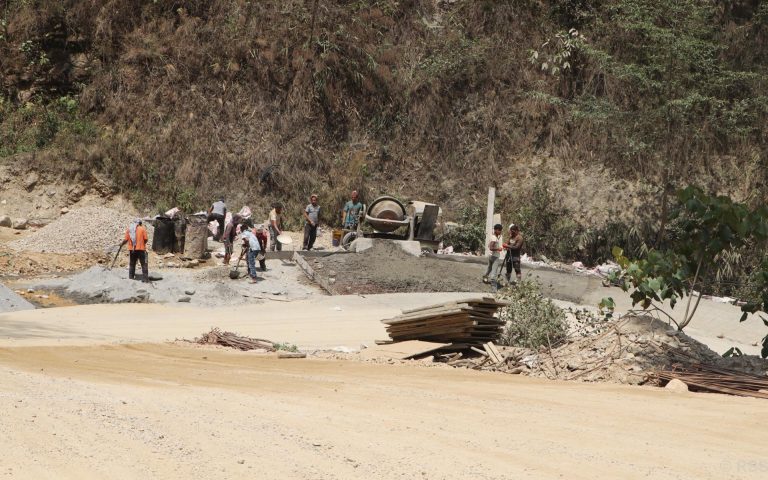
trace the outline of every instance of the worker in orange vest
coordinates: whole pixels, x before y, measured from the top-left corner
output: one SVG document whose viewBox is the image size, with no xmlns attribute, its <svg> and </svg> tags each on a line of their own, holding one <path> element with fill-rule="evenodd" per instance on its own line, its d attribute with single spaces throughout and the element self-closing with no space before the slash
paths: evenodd
<svg viewBox="0 0 768 480">
<path fill-rule="evenodd" d="M 143 225 L 142 219 L 136 219 L 128 228 L 121 246 L 128 243 L 130 259 L 129 262 L 129 279 L 134 280 L 137 260 L 141 263 L 142 273 L 142 282 L 148 282 L 148 264 L 146 248 L 148 237 L 146 229 Z"/>
</svg>

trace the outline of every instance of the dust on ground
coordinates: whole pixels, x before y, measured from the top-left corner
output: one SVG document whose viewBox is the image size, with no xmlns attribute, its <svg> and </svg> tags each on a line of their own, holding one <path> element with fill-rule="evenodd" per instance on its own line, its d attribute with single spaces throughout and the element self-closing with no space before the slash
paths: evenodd
<svg viewBox="0 0 768 480">
<path fill-rule="evenodd" d="M 768 417 L 768 403 L 759 400 L 611 385 L 584 385 L 440 368 L 417 368 L 307 359 L 280 360 L 252 354 L 164 345 L 115 345 L 94 347 L 0 349 L 0 381 L 3 385 L 0 409 L 9 413 L 0 424 L 0 448 L 3 452 L 3 473 L 20 478 L 41 478 L 55 471 L 58 478 L 209 478 L 259 478 L 265 475 L 288 479 L 478 478 L 486 480 L 560 478 L 566 471 L 569 478 L 633 478 L 639 474 L 658 479 L 687 478 L 715 479 L 734 475 L 734 465 L 740 465 L 739 478 L 762 478 L 767 466 L 764 454 L 765 432 L 757 418 Z M 681 431 L 696 442 L 680 442 Z"/>
<path fill-rule="evenodd" d="M 480 264 L 452 262 L 433 258 L 413 256 L 405 252 L 394 242 L 382 240 L 373 241 L 373 247 L 361 253 L 340 254 L 322 257 L 310 264 L 317 275 L 326 279 L 335 278 L 334 289 L 340 294 L 356 294 L 414 292 L 465 292 L 491 291 L 491 287 L 481 282 L 486 267 Z"/>
<path fill-rule="evenodd" d="M 194 269 L 150 269 L 150 277 L 158 279 L 146 283 L 128 279 L 127 268 L 108 269 L 101 266 L 95 266 L 71 276 L 36 281 L 28 284 L 28 288 L 53 292 L 78 304 L 109 303 L 180 303 L 211 307 L 249 303 L 277 297 L 286 300 L 297 300 L 306 298 L 320 291 L 317 287 L 300 284 L 296 279 L 303 274 L 293 262 L 276 260 L 270 261 L 266 272 L 259 272 L 259 281 L 254 285 L 244 273 L 238 280 L 229 278 L 230 267 L 212 261 L 210 266 Z"/>
</svg>

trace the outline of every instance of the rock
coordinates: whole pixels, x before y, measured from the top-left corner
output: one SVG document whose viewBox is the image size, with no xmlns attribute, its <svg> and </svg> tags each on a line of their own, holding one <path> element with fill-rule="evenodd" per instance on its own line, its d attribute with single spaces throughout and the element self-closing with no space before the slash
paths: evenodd
<svg viewBox="0 0 768 480">
<path fill-rule="evenodd" d="M 199 261 L 195 259 L 196 260 L 192 260 L 184 264 L 183 266 L 187 268 L 193 268 L 199 265 L 200 263 Z"/>
<path fill-rule="evenodd" d="M 183 303 L 187 303 L 191 302 L 191 298 L 187 296 L 186 296 L 178 299 L 178 302 Z"/>
<path fill-rule="evenodd" d="M 25 189 L 29 191 L 32 190 L 39 180 L 39 177 L 37 173 L 33 171 L 29 173 L 26 177 L 24 181 L 24 185 Z"/>
<path fill-rule="evenodd" d="M 10 217 L 6 216 L 0 216 L 0 227 L 5 227 L 10 228 L 12 225 L 12 221 Z"/>
<path fill-rule="evenodd" d="M 188 289 L 187 291 L 186 289 L 184 293 L 187 295 L 194 295 L 196 291 L 192 289 Z"/>
<path fill-rule="evenodd" d="M 28 224 L 28 220 L 24 218 L 17 218 L 19 219 L 15 219 L 12 223 L 12 228 L 18 230 L 24 230 L 27 228 Z"/>
<path fill-rule="evenodd" d="M 665 388 L 675 392 L 688 392 L 689 390 L 688 385 L 678 379 L 672 379 L 665 387 Z"/>
<path fill-rule="evenodd" d="M 400 247 L 402 251 L 411 256 L 420 257 L 422 253 L 421 245 L 419 241 L 415 241 L 397 240 L 393 242 Z"/>
<path fill-rule="evenodd" d="M 70 210 L 66 207 L 64 207 L 60 209 L 60 214 L 63 215 L 68 213 L 69 211 Z"/>
<path fill-rule="evenodd" d="M 349 248 L 350 252 L 360 253 L 364 252 L 373 248 L 373 239 L 367 238 L 356 238 L 351 244 Z"/>
</svg>

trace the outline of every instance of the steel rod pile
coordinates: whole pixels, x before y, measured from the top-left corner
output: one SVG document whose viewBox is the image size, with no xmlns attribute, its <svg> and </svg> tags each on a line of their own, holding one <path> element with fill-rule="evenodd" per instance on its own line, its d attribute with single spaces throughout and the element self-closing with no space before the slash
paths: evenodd
<svg viewBox="0 0 768 480">
<path fill-rule="evenodd" d="M 655 375 L 659 380 L 666 381 L 677 379 L 688 385 L 691 390 L 696 391 L 714 392 L 742 396 L 747 396 L 768 399 L 768 376 L 755 375 L 699 363 L 686 364 L 688 365 L 677 364 L 670 370 L 656 371 Z"/>
<path fill-rule="evenodd" d="M 201 344 L 213 344 L 236 348 L 243 351 L 260 349 L 272 352 L 276 350 L 273 342 L 266 340 L 237 335 L 231 332 L 223 332 L 218 328 L 212 328 L 210 332 L 204 334 L 200 337 L 195 339 L 195 342 Z"/>
<path fill-rule="evenodd" d="M 391 339 L 396 342 L 410 340 L 416 340 L 471 345 L 480 345 L 498 340 L 503 329 L 504 322 L 495 316 L 498 309 L 507 304 L 498 302 L 492 298 L 476 298 L 405 311 L 397 317 L 382 321 L 387 325 L 387 331 Z"/>
</svg>

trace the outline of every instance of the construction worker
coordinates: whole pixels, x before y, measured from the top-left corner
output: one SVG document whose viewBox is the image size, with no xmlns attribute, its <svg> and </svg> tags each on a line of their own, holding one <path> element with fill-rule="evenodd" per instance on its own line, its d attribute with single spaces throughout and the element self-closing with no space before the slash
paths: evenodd
<svg viewBox="0 0 768 480">
<path fill-rule="evenodd" d="M 241 220 L 241 216 L 238 214 L 234 214 L 225 229 L 222 238 L 225 249 L 225 254 L 223 264 L 228 266 L 233 252 L 233 244 L 237 234 L 237 227 Z"/>
<path fill-rule="evenodd" d="M 148 282 L 148 262 L 147 258 L 146 245 L 148 241 L 148 235 L 141 219 L 136 219 L 128 228 L 121 246 L 128 243 L 129 247 L 129 279 L 135 280 L 136 261 L 140 261 L 142 270 L 142 282 Z"/>
<path fill-rule="evenodd" d="M 490 283 L 494 288 L 498 288 L 498 275 L 499 277 L 501 267 L 500 254 L 503 249 L 502 244 L 503 244 L 502 233 L 503 228 L 501 224 L 496 224 L 494 227 L 494 231 L 490 238 L 489 245 L 490 255 L 488 261 L 487 271 L 483 277 L 483 283 Z"/>
<path fill-rule="evenodd" d="M 264 272 L 268 269 L 266 268 L 265 253 L 266 251 L 268 238 L 267 231 L 264 226 L 264 225 L 260 224 L 255 227 L 255 232 L 260 245 L 261 249 L 257 257 L 261 271 Z"/>
<path fill-rule="evenodd" d="M 318 204 L 318 195 L 313 193 L 310 197 L 310 203 L 305 207 L 303 214 L 305 221 L 303 244 L 303 250 L 311 250 L 316 239 L 318 225 L 319 221 L 320 207 Z"/>
<path fill-rule="evenodd" d="M 224 201 L 224 197 L 222 195 L 218 201 L 214 202 L 208 210 L 208 214 L 207 221 L 210 222 L 214 220 L 218 223 L 217 232 L 213 238 L 215 241 L 219 241 L 223 234 L 225 226 L 225 220 L 227 211 L 227 207 Z"/>
<path fill-rule="evenodd" d="M 504 264 L 506 268 L 506 280 L 508 284 L 512 284 L 511 279 L 511 273 L 514 268 L 516 276 L 516 281 L 518 282 L 522 280 L 521 267 L 521 252 L 524 244 L 524 240 L 519 230 L 519 226 L 513 223 L 509 225 L 509 242 L 503 245 L 503 247 L 506 251 L 506 255 L 504 260 Z"/>
<path fill-rule="evenodd" d="M 277 236 L 282 235 L 282 211 L 283 207 L 281 203 L 278 202 L 273 205 L 273 209 L 270 211 L 269 218 L 270 248 L 271 251 L 282 251 L 282 245 L 277 240 Z"/>
<path fill-rule="evenodd" d="M 256 283 L 258 280 L 255 263 L 256 263 L 256 259 L 261 250 L 261 245 L 255 233 L 255 229 L 246 229 L 241 234 L 244 244 L 248 244 L 247 259 L 248 271 L 251 279 L 251 283 Z"/>
<path fill-rule="evenodd" d="M 355 230 L 358 224 L 360 214 L 363 208 L 363 204 L 359 200 L 358 192 L 356 190 L 351 192 L 351 200 L 344 205 L 341 215 L 342 225 L 344 229 Z"/>
</svg>

